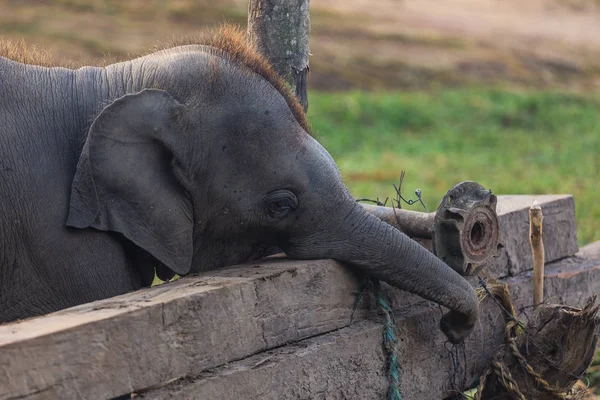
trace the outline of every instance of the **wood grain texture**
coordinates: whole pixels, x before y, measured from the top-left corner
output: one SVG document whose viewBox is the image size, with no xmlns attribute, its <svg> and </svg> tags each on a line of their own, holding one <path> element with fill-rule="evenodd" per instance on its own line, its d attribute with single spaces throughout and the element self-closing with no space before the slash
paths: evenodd
<svg viewBox="0 0 600 400">
<path fill-rule="evenodd" d="M 541 207 L 544 218 L 544 256 L 546 263 L 558 260 L 577 253 L 578 247 L 576 231 L 575 206 L 573 197 L 569 195 L 501 195 L 498 198 L 497 210 L 500 232 L 500 241 L 504 246 L 498 258 L 493 259 L 486 263 L 484 269 L 489 276 L 496 277 L 516 276 L 520 272 L 533 269 L 533 259 L 529 242 L 529 209 L 535 199 Z"/>
<path fill-rule="evenodd" d="M 371 321 L 362 321 L 352 326 L 324 335 L 311 338 L 253 356 L 203 373 L 198 377 L 181 380 L 161 389 L 140 394 L 141 399 L 243 399 L 286 400 L 309 399 L 381 399 L 387 385 L 387 379 L 384 368 L 385 358 L 381 346 L 381 324 Z"/>
<path fill-rule="evenodd" d="M 302 261 L 272 259 L 184 278 L 175 282 L 16 323 L 0 325 L 0 399 L 108 398 L 139 390 L 186 376 L 195 376 L 205 371 L 267 350 L 343 328 L 348 325 L 362 281 L 341 264 L 330 260 Z M 403 384 L 407 393 L 441 393 L 442 389 L 424 381 L 447 382 L 449 376 L 447 352 L 443 346 L 445 339 L 438 327 L 441 314 L 439 307 L 417 296 L 384 285 L 399 321 L 400 348 L 404 373 L 410 372 Z M 577 306 L 599 291 L 600 279 L 600 263 L 594 258 L 600 254 L 600 246 L 582 249 L 581 255 L 547 266 L 545 282 L 545 298 L 553 302 Z M 502 326 L 502 317 L 496 309 L 482 314 L 477 333 L 470 337 L 466 346 L 468 357 L 466 383 L 481 368 L 488 350 L 493 347 Z M 532 303 L 531 272 L 524 272 L 515 277 L 506 279 L 511 285 L 517 308 Z M 569 212 L 559 207 L 572 206 L 572 197 L 566 196 L 552 200 L 539 195 L 538 200 L 545 209 L 546 222 L 554 215 L 557 220 L 568 221 Z M 375 315 L 373 301 L 365 295 L 355 320 Z M 525 218 L 522 252 L 531 257 L 527 238 L 528 224 Z M 530 202 L 521 208 L 527 215 Z M 552 230 L 548 222 L 544 234 Z M 512 214 L 518 214 L 520 209 L 516 206 Z M 476 286 L 475 278 L 468 278 Z"/>
<path fill-rule="evenodd" d="M 537 307 L 543 302 L 543 291 L 544 269 L 545 262 L 544 257 L 543 230 L 543 216 L 541 207 L 537 205 L 533 205 L 529 210 L 530 230 L 529 238 L 532 252 L 533 264 L 534 306 Z"/>
<path fill-rule="evenodd" d="M 544 227 L 545 261 L 550 262 L 573 255 L 578 251 L 574 202 L 572 195 L 498 195 L 497 211 L 500 233 L 500 241 L 504 247 L 500 252 L 500 256 L 490 260 L 484 264 L 482 271 L 489 276 L 494 278 L 512 276 L 533 268 L 533 259 L 529 239 L 529 209 L 535 199 L 540 204 L 544 217 Z M 411 212 L 403 209 L 404 217 L 418 214 L 419 218 L 412 218 L 412 221 L 401 221 L 401 225 L 405 224 L 408 228 L 407 234 L 411 236 L 409 231 L 415 232 L 420 235 L 425 235 L 425 226 L 415 226 L 433 224 L 431 214 Z M 416 237 L 412 238 L 428 250 L 433 251 L 431 239 Z M 364 207 L 386 222 L 390 213 L 375 213 L 376 207 L 368 205 Z M 393 221 L 392 225 L 399 225 Z"/>
<path fill-rule="evenodd" d="M 236 398 L 253 399 L 326 399 L 331 400 L 354 399 L 384 399 L 388 387 L 385 358 L 381 346 L 382 323 L 374 320 L 359 322 L 348 327 L 255 355 L 203 373 L 197 376 L 176 381 L 164 387 L 140 394 L 141 398 L 154 400 L 206 398 L 221 400 Z M 453 387 L 461 390 L 474 385 L 487 366 L 491 356 L 504 341 L 504 319 L 495 302 L 488 298 L 482 302 L 482 316 L 475 330 L 463 347 L 456 348 L 460 363 L 454 363 L 445 345 L 445 339 L 437 328 L 440 313 L 437 307 L 421 308 L 411 314 L 405 313 L 396 320 L 403 398 L 408 400 L 441 399 L 451 395 Z M 547 266 L 549 285 L 548 293 L 551 298 L 559 299 L 573 306 L 583 306 L 588 297 L 600 291 L 600 247 L 592 254 L 583 251 L 579 255 Z M 507 279 L 517 311 L 531 304 L 531 282 L 528 272 Z M 584 281 L 590 283 L 575 293 L 572 289 Z M 519 317 L 525 321 L 532 310 L 528 307 Z"/>
<path fill-rule="evenodd" d="M 584 375 L 596 356 L 599 319 L 597 315 L 599 307 L 593 298 L 583 309 L 567 307 L 562 305 L 543 304 L 539 306 L 521 333 L 517 336 L 515 330 L 511 331 L 511 336 L 515 338 L 514 347 L 502 346 L 493 357 L 497 366 L 502 366 L 506 376 L 510 375 L 514 381 L 514 385 L 508 385 L 496 374 L 489 376 L 482 394 L 482 399 L 509 400 L 516 398 L 543 400 L 553 400 L 567 398 L 575 399 L 583 396 L 568 396 L 579 379 Z M 515 355 L 521 355 L 526 358 L 528 366 L 543 378 L 543 383 L 529 373 Z"/>
<path fill-rule="evenodd" d="M 83 398 L 97 399 L 120 395 L 172 379 L 196 373 L 261 351 L 339 328 L 349 323 L 357 289 L 357 280 L 347 269 L 332 261 L 290 261 L 272 260 L 261 262 L 261 266 L 248 265 L 183 279 L 172 283 L 85 305 L 25 321 L 0 326 L 0 399 L 11 399 L 19 396 L 32 399 Z"/>
</svg>

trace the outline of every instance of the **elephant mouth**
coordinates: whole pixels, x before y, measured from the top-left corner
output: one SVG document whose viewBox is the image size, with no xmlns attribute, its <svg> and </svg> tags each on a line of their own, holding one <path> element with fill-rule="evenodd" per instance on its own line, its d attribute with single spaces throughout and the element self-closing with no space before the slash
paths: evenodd
<svg viewBox="0 0 600 400">
<path fill-rule="evenodd" d="M 279 253 L 283 253 L 283 250 L 276 246 L 258 243 L 253 245 L 250 253 L 243 261 L 244 263 L 253 261 L 267 257 Z"/>
</svg>

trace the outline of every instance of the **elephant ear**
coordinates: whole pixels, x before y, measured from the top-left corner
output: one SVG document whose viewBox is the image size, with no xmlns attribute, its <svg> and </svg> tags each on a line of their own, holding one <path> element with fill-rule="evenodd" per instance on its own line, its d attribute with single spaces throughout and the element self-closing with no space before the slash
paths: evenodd
<svg viewBox="0 0 600 400">
<path fill-rule="evenodd" d="M 164 90 L 146 89 L 138 93 L 126 95 L 116 100 L 102 111 L 91 126 L 79 160 L 72 187 L 67 225 L 76 228 L 92 227 L 99 230 L 119 232 L 173 271 L 182 275 L 188 273 L 191 268 L 193 221 L 191 200 L 186 196 L 184 174 L 181 168 L 183 154 L 177 150 L 185 147 L 184 131 L 180 128 L 183 116 L 183 106 Z"/>
</svg>

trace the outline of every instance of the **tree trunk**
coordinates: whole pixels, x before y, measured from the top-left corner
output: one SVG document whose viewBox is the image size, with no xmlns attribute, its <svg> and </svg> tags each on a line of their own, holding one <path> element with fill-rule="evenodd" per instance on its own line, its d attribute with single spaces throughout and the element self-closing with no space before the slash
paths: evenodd
<svg viewBox="0 0 600 400">
<path fill-rule="evenodd" d="M 296 94 L 305 111 L 308 107 L 307 86 L 307 78 L 309 67 L 309 46 L 308 42 L 310 26 L 309 9 L 310 0 L 249 0 L 248 25 L 248 32 L 250 40 L 269 61 L 275 69 L 285 80 Z"/>
</svg>

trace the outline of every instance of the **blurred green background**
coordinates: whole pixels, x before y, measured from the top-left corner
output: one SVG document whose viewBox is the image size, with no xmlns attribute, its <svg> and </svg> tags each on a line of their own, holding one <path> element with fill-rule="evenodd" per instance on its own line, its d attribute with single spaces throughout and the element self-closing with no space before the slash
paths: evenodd
<svg viewBox="0 0 600 400">
<path fill-rule="evenodd" d="M 538 0 L 527 3 L 515 0 L 498 1 L 384 0 L 312 0 L 311 5 L 311 73 L 309 81 L 309 118 L 317 137 L 334 156 L 354 196 L 384 199 L 395 194 L 391 183 L 397 183 L 401 170 L 407 171 L 402 193 L 408 198 L 419 187 L 426 205 L 433 210 L 446 191 L 461 180 L 475 180 L 498 194 L 570 193 L 575 196 L 579 244 L 600 240 L 600 203 L 596 201 L 600 162 L 600 97 L 594 93 L 600 85 L 600 10 L 598 0 Z M 226 21 L 246 25 L 247 0 L 126 0 L 0 0 L 0 35 L 6 39 L 21 40 L 44 49 L 57 64 L 94 63 L 122 59 L 175 36 L 187 35 Z"/>
</svg>

